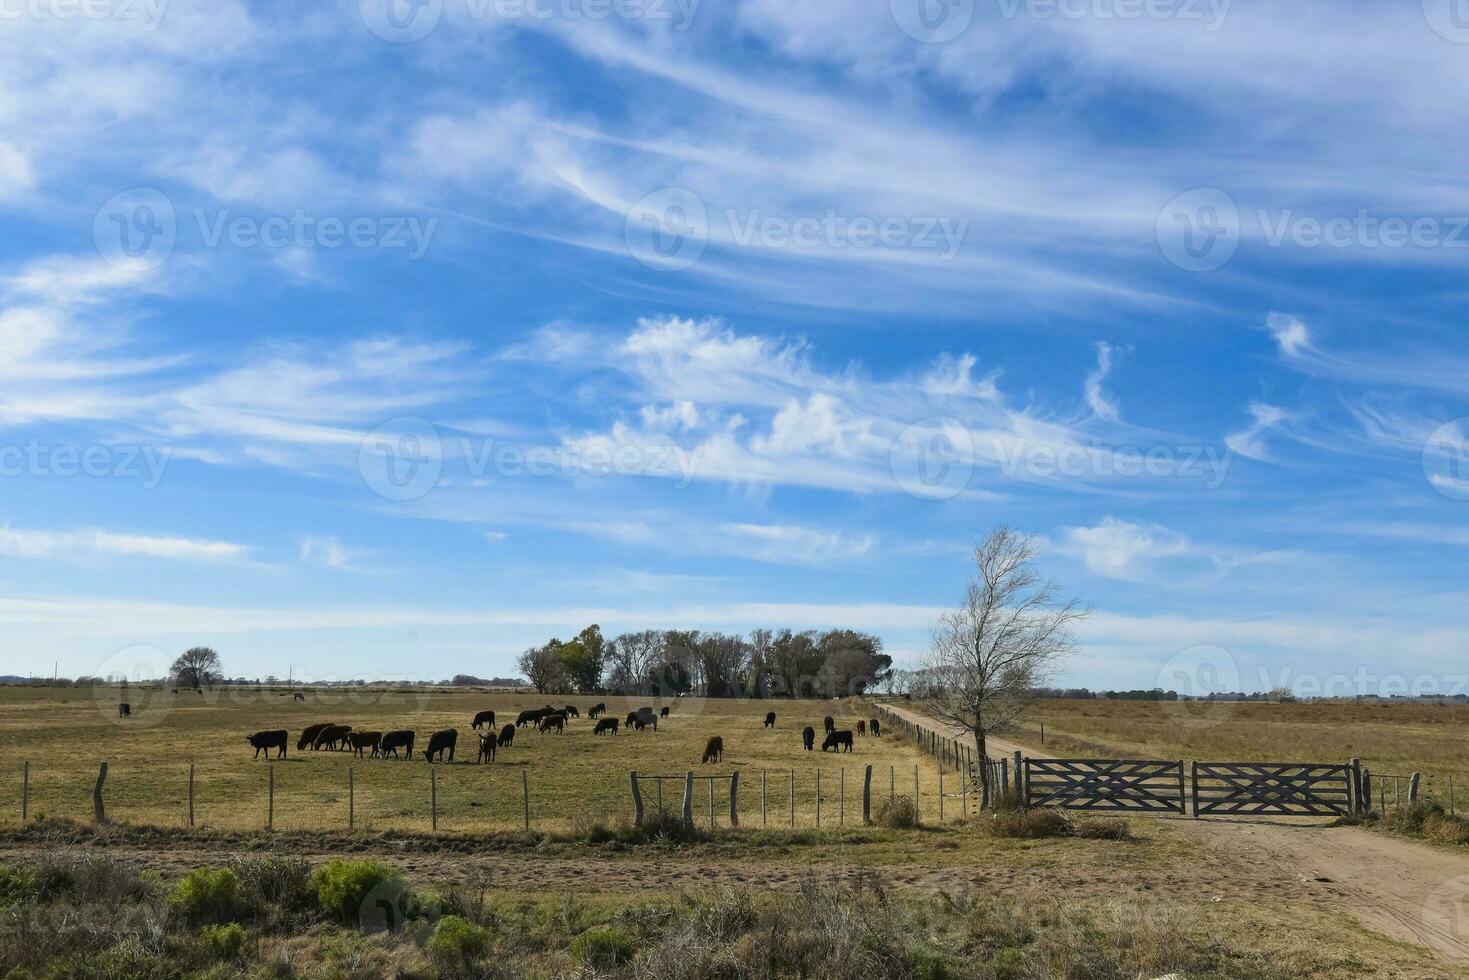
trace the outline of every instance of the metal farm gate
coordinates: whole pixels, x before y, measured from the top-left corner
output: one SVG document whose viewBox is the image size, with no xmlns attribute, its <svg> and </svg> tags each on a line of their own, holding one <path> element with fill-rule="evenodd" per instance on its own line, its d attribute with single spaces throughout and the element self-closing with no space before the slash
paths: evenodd
<svg viewBox="0 0 1469 980">
<path fill-rule="evenodd" d="M 1192 771 L 1194 815 L 1347 815 L 1357 806 L 1353 789 L 1355 774 L 1351 764 L 1196 763 Z"/>
<path fill-rule="evenodd" d="M 1023 774 L 1023 792 L 1026 807 L 1051 806 L 1077 810 L 1170 813 L 1182 814 L 1186 812 L 1183 762 L 1178 761 L 1078 759 L 1025 759 Z"/>
</svg>

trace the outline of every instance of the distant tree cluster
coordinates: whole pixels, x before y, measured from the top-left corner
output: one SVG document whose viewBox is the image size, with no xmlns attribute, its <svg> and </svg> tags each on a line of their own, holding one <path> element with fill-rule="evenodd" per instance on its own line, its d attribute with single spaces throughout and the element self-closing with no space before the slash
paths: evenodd
<svg viewBox="0 0 1469 980">
<path fill-rule="evenodd" d="M 876 686 L 890 685 L 893 674 L 891 657 L 883 653 L 880 638 L 853 630 L 839 629 L 826 632 L 756 629 L 747 636 L 694 630 L 643 630 L 605 640 L 598 626 L 591 625 L 569 641 L 554 639 L 525 651 L 518 660 L 518 667 L 539 693 L 692 694 L 710 697 L 810 697 L 861 694 Z"/>
</svg>

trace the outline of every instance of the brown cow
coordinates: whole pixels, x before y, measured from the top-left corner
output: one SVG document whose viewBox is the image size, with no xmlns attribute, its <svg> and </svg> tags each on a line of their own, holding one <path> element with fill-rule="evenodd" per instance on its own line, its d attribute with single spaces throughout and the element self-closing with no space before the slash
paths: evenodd
<svg viewBox="0 0 1469 980">
<path fill-rule="evenodd" d="M 559 712 L 553 712 L 542 717 L 539 723 L 539 732 L 544 733 L 549 732 L 553 729 L 560 733 L 564 733 L 564 727 L 566 719 L 565 715 Z"/>
<path fill-rule="evenodd" d="M 494 731 L 478 734 L 479 742 L 478 763 L 493 762 L 496 752 L 497 737 Z"/>
<path fill-rule="evenodd" d="M 702 763 L 706 764 L 721 761 L 724 749 L 723 741 L 721 736 L 713 736 L 708 740 L 703 756 Z"/>
<path fill-rule="evenodd" d="M 857 720 L 857 735 L 865 737 L 866 733 L 866 722 L 863 720 Z"/>
<path fill-rule="evenodd" d="M 288 736 L 287 730 L 259 731 L 252 735 L 247 735 L 246 738 L 255 750 L 254 758 L 258 759 L 261 751 L 265 751 L 267 759 L 269 759 L 269 749 L 274 748 L 279 749 L 277 758 L 285 758 Z"/>
<path fill-rule="evenodd" d="M 370 750 L 371 757 L 377 757 L 382 737 L 382 732 L 354 732 L 347 734 L 347 740 L 355 756 L 361 757 L 365 750 Z"/>
</svg>

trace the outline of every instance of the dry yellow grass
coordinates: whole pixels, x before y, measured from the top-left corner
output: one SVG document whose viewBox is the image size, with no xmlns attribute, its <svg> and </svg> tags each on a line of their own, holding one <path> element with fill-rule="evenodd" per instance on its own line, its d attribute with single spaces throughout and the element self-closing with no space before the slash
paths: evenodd
<svg viewBox="0 0 1469 980">
<path fill-rule="evenodd" d="M 860 822 L 862 768 L 874 765 L 874 797 L 887 797 L 891 771 L 898 793 L 912 793 L 915 765 L 919 766 L 923 817 L 937 820 L 937 766 L 897 737 L 857 738 L 853 753 L 804 752 L 799 732 L 809 723 L 820 733 L 826 713 L 848 728 L 875 712 L 855 702 L 675 700 L 569 697 L 379 688 L 307 691 L 304 703 L 273 689 L 223 689 L 205 695 L 133 686 L 127 696 L 134 709 L 131 721 L 116 718 L 117 689 L 0 687 L 0 727 L 7 763 L 0 779 L 0 825 L 19 822 L 23 760 L 30 762 L 30 816 L 90 817 L 92 788 L 101 759 L 109 762 L 106 799 L 110 819 L 175 826 L 187 824 L 188 766 L 195 763 L 196 823 L 228 829 L 260 828 L 266 824 L 268 770 L 274 769 L 276 829 L 346 829 L 348 817 L 348 768 L 355 779 L 356 828 L 367 830 L 426 830 L 430 824 L 430 769 L 437 769 L 438 829 L 462 833 L 522 826 L 522 772 L 529 779 L 532 826 L 549 831 L 632 813 L 628 771 L 670 776 L 740 772 L 740 823 L 761 825 L 761 772 L 766 773 L 770 826 L 789 824 L 790 772 L 795 772 L 795 824 L 807 828 L 816 822 L 816 772 L 821 772 L 822 826 Z M 418 754 L 412 762 L 352 758 L 351 752 L 297 751 L 295 742 L 303 726 L 328 721 L 370 730 L 415 729 Z M 493 708 L 501 725 L 546 702 L 576 705 L 584 714 L 561 736 L 519 728 L 513 748 L 501 750 L 493 764 L 475 765 L 477 743 L 469 724 L 475 711 Z M 585 710 L 601 699 L 618 718 L 642 704 L 671 705 L 671 716 L 654 732 L 595 737 Z M 245 734 L 283 728 L 291 732 L 287 759 L 255 762 Z M 453 727 L 460 733 L 455 763 L 431 766 L 420 758 L 430 732 Z M 727 747 L 722 765 L 700 765 L 705 740 L 721 734 Z M 715 820 L 728 824 L 727 779 L 715 783 Z M 664 807 L 677 808 L 683 792 L 682 778 L 663 783 Z M 696 819 L 707 824 L 709 781 L 698 781 Z M 657 782 L 643 782 L 648 806 L 658 806 Z M 761 727 L 766 710 L 778 712 L 774 730 Z M 960 816 L 957 799 L 945 808 L 950 819 Z"/>
</svg>

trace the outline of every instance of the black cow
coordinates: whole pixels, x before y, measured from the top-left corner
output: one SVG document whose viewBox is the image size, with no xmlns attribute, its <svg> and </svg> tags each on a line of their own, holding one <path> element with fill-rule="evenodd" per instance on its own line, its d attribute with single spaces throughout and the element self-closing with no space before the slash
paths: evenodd
<svg viewBox="0 0 1469 980">
<path fill-rule="evenodd" d="M 852 751 L 854 742 L 851 730 L 829 731 L 821 747 L 823 752 L 829 749 L 836 751 Z"/>
<path fill-rule="evenodd" d="M 119 704 L 119 718 L 130 718 L 131 714 L 131 707 L 130 703 L 123 702 Z"/>
<path fill-rule="evenodd" d="M 246 739 L 255 749 L 254 759 L 258 759 L 261 751 L 265 750 L 267 759 L 269 759 L 269 750 L 275 748 L 279 750 L 276 758 L 285 758 L 288 736 L 287 730 L 259 731 L 252 735 L 247 735 Z"/>
<path fill-rule="evenodd" d="M 520 712 L 515 723 L 517 727 L 527 724 L 537 724 L 546 712 L 542 709 L 528 709 Z"/>
<path fill-rule="evenodd" d="M 661 708 L 660 715 L 661 717 L 665 718 L 669 717 L 670 709 L 667 705 Z"/>
<path fill-rule="evenodd" d="M 810 726 L 806 726 L 803 731 L 802 736 L 805 750 L 809 751 L 813 749 L 815 736 L 815 730 Z"/>
<path fill-rule="evenodd" d="M 498 737 L 497 743 L 499 748 L 512 747 L 516 731 L 516 725 L 507 724 L 502 728 Z"/>
<path fill-rule="evenodd" d="M 578 718 L 580 717 L 578 709 L 573 705 L 566 705 L 561 713 L 570 718 Z"/>
<path fill-rule="evenodd" d="M 405 759 L 411 759 L 415 740 L 415 733 L 407 730 L 391 731 L 384 734 L 379 746 L 379 758 L 385 759 L 390 755 L 397 759 L 397 750 L 402 747 L 405 751 Z"/>
<path fill-rule="evenodd" d="M 704 764 L 721 761 L 724 749 L 722 738 L 721 736 L 713 736 L 707 741 L 703 756 L 702 763 Z"/>
<path fill-rule="evenodd" d="M 588 710 L 588 718 L 594 720 L 598 719 L 598 718 L 607 711 L 605 703 L 598 703 Z"/>
<path fill-rule="evenodd" d="M 457 742 L 457 730 L 450 729 L 438 731 L 432 734 L 427 748 L 424 753 L 425 759 L 430 762 L 434 762 L 435 755 L 439 756 L 439 761 L 444 761 L 444 754 L 447 750 L 448 757 L 447 761 L 452 763 Z"/>
<path fill-rule="evenodd" d="M 478 729 L 483 725 L 487 726 L 490 731 L 493 732 L 495 723 L 495 712 L 492 710 L 483 710 L 474 715 L 472 722 L 472 729 Z"/>
<path fill-rule="evenodd" d="M 638 731 L 642 731 L 650 722 L 646 717 L 641 715 L 636 712 L 628 713 L 625 724 L 628 729 Z"/>
<path fill-rule="evenodd" d="M 479 744 L 477 763 L 493 762 L 496 752 L 496 736 L 494 731 L 478 734 Z M 513 732 L 513 728 L 509 729 Z"/>
<path fill-rule="evenodd" d="M 322 731 L 331 725 L 324 723 L 307 726 L 303 731 L 297 745 L 298 751 L 306 749 L 309 746 L 313 746 L 317 737 Z"/>
<path fill-rule="evenodd" d="M 299 692 L 294 692 L 294 701 L 304 702 L 305 698 L 303 693 Z"/>
<path fill-rule="evenodd" d="M 538 730 L 542 733 L 550 732 L 553 728 L 559 733 L 564 733 L 564 727 L 566 720 L 566 716 L 559 712 L 553 712 L 542 717 L 538 725 Z"/>
<path fill-rule="evenodd" d="M 765 716 L 764 725 L 763 727 L 769 728 L 770 727 L 774 727 L 776 720 L 776 713 L 772 711 Z"/>
<path fill-rule="evenodd" d="M 654 714 L 651 708 L 640 708 L 637 713 L 638 719 L 642 722 L 644 727 L 651 726 L 656 732 L 658 728 L 658 715 Z"/>
<path fill-rule="evenodd" d="M 348 725 L 332 725 L 326 727 L 319 732 L 313 745 L 313 749 L 320 749 L 324 747 L 336 750 L 346 745 L 352 726 Z"/>
<path fill-rule="evenodd" d="M 880 737 L 880 724 L 879 719 L 874 718 L 870 720 L 869 729 L 872 736 L 876 737 Z"/>
<path fill-rule="evenodd" d="M 824 720 L 824 730 L 829 733 L 835 730 L 834 719 L 830 716 L 826 716 Z"/>
<path fill-rule="evenodd" d="M 597 721 L 593 734 L 598 735 L 609 732 L 614 735 L 618 734 L 619 724 L 618 718 L 602 718 Z"/>
<path fill-rule="evenodd" d="M 382 737 L 382 732 L 349 732 L 346 739 L 355 756 L 362 756 L 365 750 L 370 750 L 372 758 L 377 756 Z"/>
</svg>

